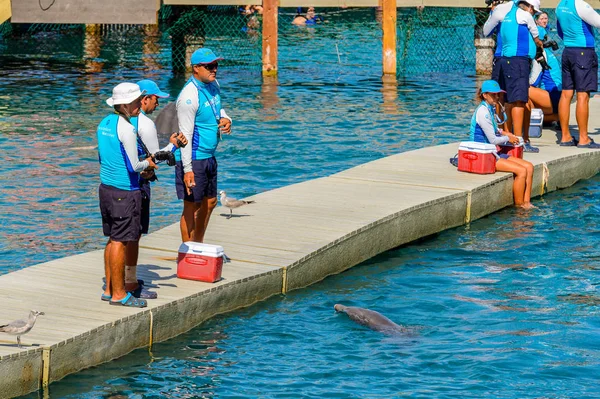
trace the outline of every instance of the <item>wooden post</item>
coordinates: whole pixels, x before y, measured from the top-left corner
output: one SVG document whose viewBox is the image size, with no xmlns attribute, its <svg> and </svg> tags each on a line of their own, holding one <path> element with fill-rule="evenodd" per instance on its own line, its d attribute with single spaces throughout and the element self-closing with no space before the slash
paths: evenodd
<svg viewBox="0 0 600 399">
<path fill-rule="evenodd" d="M 383 30 L 383 74 L 396 74 L 397 70 L 397 56 L 396 52 L 397 32 L 397 0 L 382 0 L 383 14 L 383 22 L 382 26 Z"/>
<path fill-rule="evenodd" d="M 278 0 L 263 0 L 263 21 L 262 32 L 263 36 L 262 41 L 262 71 L 264 76 L 272 76 L 277 75 L 278 42 Z"/>
</svg>

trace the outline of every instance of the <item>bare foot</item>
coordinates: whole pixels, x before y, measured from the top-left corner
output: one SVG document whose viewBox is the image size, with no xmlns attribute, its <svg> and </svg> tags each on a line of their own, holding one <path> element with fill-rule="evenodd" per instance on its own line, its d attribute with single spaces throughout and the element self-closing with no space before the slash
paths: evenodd
<svg viewBox="0 0 600 399">
<path fill-rule="evenodd" d="M 529 210 L 532 209 L 537 208 L 530 202 L 526 202 L 519 206 L 523 209 Z"/>
<path fill-rule="evenodd" d="M 135 283 L 125 283 L 125 291 L 130 292 L 134 291 L 138 289 L 139 285 L 136 281 Z"/>
</svg>

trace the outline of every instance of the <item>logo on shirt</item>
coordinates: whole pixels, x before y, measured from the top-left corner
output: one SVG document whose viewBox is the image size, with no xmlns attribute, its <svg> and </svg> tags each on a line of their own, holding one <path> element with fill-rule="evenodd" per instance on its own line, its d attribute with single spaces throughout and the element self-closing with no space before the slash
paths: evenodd
<svg viewBox="0 0 600 399">
<path fill-rule="evenodd" d="M 192 100 L 191 99 L 187 99 L 186 102 L 186 104 L 191 105 L 192 104 Z"/>
</svg>

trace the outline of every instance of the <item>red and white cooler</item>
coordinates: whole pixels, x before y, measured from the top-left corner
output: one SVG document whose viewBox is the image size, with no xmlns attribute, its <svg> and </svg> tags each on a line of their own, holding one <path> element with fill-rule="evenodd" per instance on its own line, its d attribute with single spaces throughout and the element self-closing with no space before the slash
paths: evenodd
<svg viewBox="0 0 600 399">
<path fill-rule="evenodd" d="M 523 159 L 523 143 L 521 142 L 517 145 L 498 145 L 498 154 L 506 154 L 513 157 L 519 158 Z"/>
<path fill-rule="evenodd" d="M 223 265 L 224 251 L 222 246 L 214 245 L 189 241 L 185 242 L 180 245 L 177 263 L 177 277 L 179 278 L 207 282 L 212 283 L 221 279 L 222 267 Z"/>
<path fill-rule="evenodd" d="M 497 151 L 496 146 L 491 144 L 470 141 L 466 142 L 461 142 L 459 146 L 458 157 L 458 170 L 460 171 L 479 174 L 491 174 L 496 172 L 496 157 L 494 153 Z"/>
</svg>

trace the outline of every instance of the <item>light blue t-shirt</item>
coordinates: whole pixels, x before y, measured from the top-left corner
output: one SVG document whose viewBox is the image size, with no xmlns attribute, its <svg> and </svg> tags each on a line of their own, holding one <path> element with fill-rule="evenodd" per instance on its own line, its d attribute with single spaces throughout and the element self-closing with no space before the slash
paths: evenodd
<svg viewBox="0 0 600 399">
<path fill-rule="evenodd" d="M 530 13 L 521 9 L 514 2 L 507 2 L 497 6 L 490 15 L 483 28 L 483 33 L 488 36 L 495 32 L 497 33 L 497 47 L 495 52 L 495 56 L 512 57 L 519 56 L 528 57 L 533 59 L 535 57 L 536 49 L 534 38 L 538 37 L 538 33 L 537 28 Z"/>
<path fill-rule="evenodd" d="M 558 34 L 563 40 L 565 47 L 595 48 L 595 43 L 593 27 L 600 28 L 600 15 L 588 4 L 582 0 L 562 0 L 558 5 L 556 10 Z"/>
<path fill-rule="evenodd" d="M 97 132 L 98 148 L 100 167 L 100 179 L 103 184 L 123 190 L 131 191 L 139 189 L 139 172 L 148 167 L 148 161 L 138 161 L 136 134 L 133 126 L 122 117 L 116 114 L 112 114 L 104 118 L 98 127 Z"/>
<path fill-rule="evenodd" d="M 221 114 L 221 103 L 220 90 L 218 84 L 214 82 L 206 84 L 191 77 L 182 90 L 177 100 L 178 116 L 180 123 L 184 119 L 181 114 L 187 112 L 187 110 L 195 110 L 193 126 L 193 133 L 191 139 L 191 152 L 192 160 L 200 160 L 213 157 L 215 153 L 220 140 L 218 132 L 218 120 Z M 177 160 L 181 160 L 180 149 L 175 152 Z"/>
</svg>

